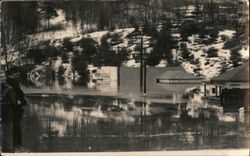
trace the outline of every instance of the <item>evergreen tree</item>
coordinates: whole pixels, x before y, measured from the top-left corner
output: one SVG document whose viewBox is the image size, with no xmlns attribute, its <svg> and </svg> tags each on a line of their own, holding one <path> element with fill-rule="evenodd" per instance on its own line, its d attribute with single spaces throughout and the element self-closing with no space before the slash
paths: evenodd
<svg viewBox="0 0 250 156">
<path fill-rule="evenodd" d="M 63 47 L 64 48 L 68 51 L 73 51 L 73 44 L 70 40 L 70 38 L 64 38 L 63 41 L 63 45 L 62 43 Z"/>
<path fill-rule="evenodd" d="M 209 48 L 206 53 L 207 53 L 207 57 L 218 57 L 218 49 L 213 48 Z"/>
<path fill-rule="evenodd" d="M 109 44 L 108 39 L 110 39 L 110 35 L 109 33 L 105 35 L 101 38 L 101 45 L 99 49 L 101 56 L 102 60 L 101 58 L 101 64 L 104 66 L 113 66 L 117 65 L 117 61 L 118 57 L 116 54 L 116 51 L 112 50 L 111 47 L 110 42 Z"/>
<path fill-rule="evenodd" d="M 121 63 L 128 60 L 129 52 L 125 47 L 117 47 L 117 49 L 113 49 L 110 42 L 108 42 L 109 39 L 112 43 L 112 45 L 116 45 L 120 43 L 119 39 L 116 34 L 112 34 L 108 33 L 101 38 L 101 44 L 98 50 L 100 52 L 97 52 L 93 59 L 94 64 L 98 66 L 117 66 L 123 64 Z"/>
<path fill-rule="evenodd" d="M 117 65 L 121 66 L 120 65 L 125 61 L 128 61 L 129 59 L 129 55 L 130 51 L 128 51 L 125 47 L 119 48 L 118 46 L 117 56 L 118 60 L 117 61 Z"/>
<path fill-rule="evenodd" d="M 46 61 L 46 56 L 43 50 L 38 48 L 34 48 L 36 49 L 32 49 L 28 50 L 27 54 L 26 55 L 27 58 L 31 60 L 32 60 L 33 63 L 38 65 L 45 61 Z"/>
<path fill-rule="evenodd" d="M 94 39 L 90 38 L 82 38 L 77 44 L 81 47 L 82 51 L 81 50 L 81 55 L 82 55 L 86 58 L 89 63 L 93 63 L 92 62 L 93 57 L 97 54 L 97 50 L 96 46 L 97 42 Z"/>
<path fill-rule="evenodd" d="M 181 54 L 182 58 L 186 61 L 191 61 L 194 57 L 187 48 L 187 47 L 186 43 L 181 43 L 180 46 Z"/>
<path fill-rule="evenodd" d="M 53 2 L 45 1 L 47 2 L 43 2 L 43 3 L 40 9 L 41 9 L 40 12 L 44 17 L 47 21 L 47 29 L 50 29 L 51 25 L 50 27 L 50 19 L 54 19 L 53 18 L 58 16 L 56 9 L 55 11 L 55 6 Z"/>
<path fill-rule="evenodd" d="M 221 62 L 221 67 L 220 72 L 221 74 L 225 73 L 228 69 L 226 62 Z"/>
<path fill-rule="evenodd" d="M 154 53 L 150 56 L 157 57 L 158 57 L 157 60 L 166 59 L 166 60 L 170 66 L 171 64 L 172 66 L 173 62 L 172 57 L 173 59 L 172 50 L 174 48 L 176 48 L 177 42 L 174 40 L 169 31 L 170 27 L 168 24 L 165 24 L 160 32 L 158 37 L 157 37 L 155 46 L 154 47 L 152 53 Z"/>
<path fill-rule="evenodd" d="M 87 69 L 88 62 L 86 57 L 82 55 L 75 53 L 72 59 L 71 64 L 72 62 L 72 66 L 73 74 L 75 75 L 74 73 L 76 72 L 82 77 L 80 78 L 87 79 L 88 79 L 88 75 L 89 77 Z"/>
<path fill-rule="evenodd" d="M 233 67 L 235 67 L 239 66 L 242 62 L 242 57 L 240 53 L 239 54 L 238 50 L 231 50 L 231 54 L 230 59 L 233 65 Z"/>
<path fill-rule="evenodd" d="M 146 60 L 146 64 L 150 66 L 155 66 L 159 64 L 161 60 L 161 56 L 160 58 L 157 54 L 153 53 L 150 53 L 147 58 Z"/>
<path fill-rule="evenodd" d="M 144 24 L 143 30 L 142 30 L 144 34 L 151 36 L 153 38 L 157 38 L 158 32 L 156 28 L 157 27 L 152 27 L 148 24 L 146 24 L 145 26 Z"/>
</svg>

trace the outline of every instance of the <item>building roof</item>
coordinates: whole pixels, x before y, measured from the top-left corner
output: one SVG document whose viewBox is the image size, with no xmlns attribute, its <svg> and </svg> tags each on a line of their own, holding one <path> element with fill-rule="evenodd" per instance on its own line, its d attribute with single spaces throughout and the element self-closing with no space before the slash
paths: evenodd
<svg viewBox="0 0 250 156">
<path fill-rule="evenodd" d="M 249 61 L 246 62 L 240 66 L 226 72 L 216 77 L 215 77 L 210 80 L 212 82 L 249 82 Z"/>
<path fill-rule="evenodd" d="M 170 80 L 202 80 L 205 78 L 203 77 L 199 77 L 186 72 L 183 67 L 179 66 L 175 67 L 168 67 L 166 71 L 164 73 L 157 77 L 157 79 Z"/>
<path fill-rule="evenodd" d="M 161 83 L 157 84 L 158 86 L 164 89 L 164 93 L 168 93 L 172 94 L 173 93 L 177 93 L 181 94 L 185 92 L 187 89 L 192 88 L 199 86 L 199 84 L 168 84 Z"/>
</svg>

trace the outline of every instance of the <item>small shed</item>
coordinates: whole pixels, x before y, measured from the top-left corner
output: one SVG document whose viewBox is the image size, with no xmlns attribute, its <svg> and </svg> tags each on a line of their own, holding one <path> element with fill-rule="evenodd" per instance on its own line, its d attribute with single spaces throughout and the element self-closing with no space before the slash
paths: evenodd
<svg viewBox="0 0 250 156">
<path fill-rule="evenodd" d="M 213 78 L 210 80 L 210 84 L 215 85 L 216 87 L 216 92 L 217 90 L 217 86 L 219 86 L 219 92 L 221 103 L 221 105 L 230 108 L 237 108 L 245 106 L 245 107 L 248 111 L 250 109 L 249 102 L 249 60 L 241 65 L 218 76 Z"/>
<path fill-rule="evenodd" d="M 219 84 L 223 85 L 223 88 L 229 88 L 227 89 L 234 88 L 238 88 L 242 89 L 245 88 L 249 88 L 249 61 L 246 62 L 240 66 L 239 66 L 220 75 L 211 79 L 210 82 L 212 84 Z"/>
</svg>

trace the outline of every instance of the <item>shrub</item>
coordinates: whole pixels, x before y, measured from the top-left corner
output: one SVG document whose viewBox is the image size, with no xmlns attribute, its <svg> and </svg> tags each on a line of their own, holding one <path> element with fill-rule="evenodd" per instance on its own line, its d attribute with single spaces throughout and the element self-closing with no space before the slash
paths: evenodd
<svg viewBox="0 0 250 156">
<path fill-rule="evenodd" d="M 116 28 L 116 26 L 112 24 L 110 27 L 110 31 L 114 31 Z"/>
<path fill-rule="evenodd" d="M 208 59 L 204 64 L 204 65 L 208 65 L 210 63 Z"/>
<path fill-rule="evenodd" d="M 213 44 L 215 40 L 211 39 L 205 39 L 200 43 L 202 44 L 209 45 Z"/>
<path fill-rule="evenodd" d="M 207 53 L 207 57 L 210 57 L 208 58 L 213 57 L 218 57 L 218 49 L 213 48 L 209 48 L 211 49 L 208 49 L 206 53 Z"/>
<path fill-rule="evenodd" d="M 150 66 L 155 66 L 159 64 L 161 60 L 161 58 L 155 54 L 153 53 L 149 54 L 149 55 L 146 61 L 146 64 Z"/>
<path fill-rule="evenodd" d="M 44 52 L 47 58 L 51 57 L 55 57 L 54 58 L 60 55 L 60 51 L 55 47 L 50 45 L 46 45 L 43 50 L 44 50 Z"/>
<path fill-rule="evenodd" d="M 111 47 L 112 46 L 122 43 L 123 41 L 121 38 L 122 35 L 118 33 L 115 33 L 110 36 L 111 40 L 110 45 L 111 43 Z"/>
<path fill-rule="evenodd" d="M 191 55 L 190 51 L 187 49 L 187 45 L 185 43 L 181 43 L 180 45 L 181 55 L 184 60 L 189 61 L 193 59 L 194 57 L 195 56 Z"/>
<path fill-rule="evenodd" d="M 193 54 L 192 56 L 191 54 L 192 59 L 191 63 L 195 65 L 201 64 L 200 63 L 199 58 L 195 59 L 194 58 Z"/>
<path fill-rule="evenodd" d="M 130 46 L 134 44 L 133 40 L 128 40 L 128 45 L 130 45 Z"/>
<path fill-rule="evenodd" d="M 236 50 L 231 50 L 231 54 L 230 59 L 233 65 L 233 67 L 236 67 L 240 65 L 242 61 L 242 57 L 240 53 Z"/>
<path fill-rule="evenodd" d="M 203 31 L 202 29 L 199 33 L 199 38 L 203 39 L 206 38 L 207 32 L 204 28 Z"/>
<path fill-rule="evenodd" d="M 67 53 L 65 52 L 63 52 L 62 55 L 62 63 L 68 63 L 69 61 L 68 60 L 69 58 Z"/>
<path fill-rule="evenodd" d="M 221 66 L 220 72 L 221 74 L 226 72 L 228 69 L 226 63 L 227 62 L 223 62 L 222 61 Z"/>
<path fill-rule="evenodd" d="M 199 71 L 203 70 L 199 67 L 196 68 L 195 68 L 192 70 L 196 73 L 199 73 Z"/>
<path fill-rule="evenodd" d="M 218 31 L 216 30 L 212 30 L 214 31 L 210 31 L 209 34 L 212 39 L 215 40 L 218 38 Z"/>
<path fill-rule="evenodd" d="M 63 41 L 63 47 L 67 49 L 69 51 L 73 51 L 73 43 L 69 41 L 71 40 L 68 38 L 64 38 Z"/>
<path fill-rule="evenodd" d="M 224 42 L 229 40 L 230 39 L 229 36 L 225 35 L 221 35 L 221 40 L 224 41 Z"/>
</svg>

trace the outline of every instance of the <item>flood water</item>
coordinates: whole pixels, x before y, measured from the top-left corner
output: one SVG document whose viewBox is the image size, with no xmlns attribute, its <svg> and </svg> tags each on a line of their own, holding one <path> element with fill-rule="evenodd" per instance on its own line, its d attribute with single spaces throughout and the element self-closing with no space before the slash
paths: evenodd
<svg viewBox="0 0 250 156">
<path fill-rule="evenodd" d="M 26 108 L 24 118 L 22 122 L 23 126 L 23 146 L 33 152 L 61 152 L 106 151 L 126 151 L 171 150 L 196 149 L 241 148 L 247 147 L 247 135 L 245 129 L 244 109 L 234 110 L 227 112 L 221 107 L 215 104 L 203 104 L 198 101 L 192 100 L 187 103 L 164 103 L 136 101 L 132 99 L 119 98 L 108 96 L 77 95 L 73 96 L 61 95 L 51 95 L 47 96 L 35 95 L 29 95 L 28 100 L 29 104 Z"/>
<path fill-rule="evenodd" d="M 138 77 L 131 78 L 130 76 L 124 76 L 119 89 L 105 85 L 98 85 L 98 87 L 84 87 L 80 88 L 74 87 L 58 88 L 54 86 L 47 88 L 42 88 L 38 89 L 32 88 L 25 89 L 28 100 L 28 104 L 25 108 L 24 117 L 22 121 L 23 133 L 23 144 L 24 148 L 32 152 L 83 152 L 128 151 L 173 150 L 212 149 L 245 148 L 249 147 L 248 121 L 249 117 L 243 108 L 228 110 L 222 107 L 218 101 L 212 101 L 204 100 L 202 92 L 189 92 L 189 93 L 173 91 L 168 91 L 168 87 L 156 84 L 153 80 L 156 74 L 152 74 L 148 78 L 147 95 L 139 94 Z M 161 70 L 158 74 L 165 70 Z"/>
</svg>

